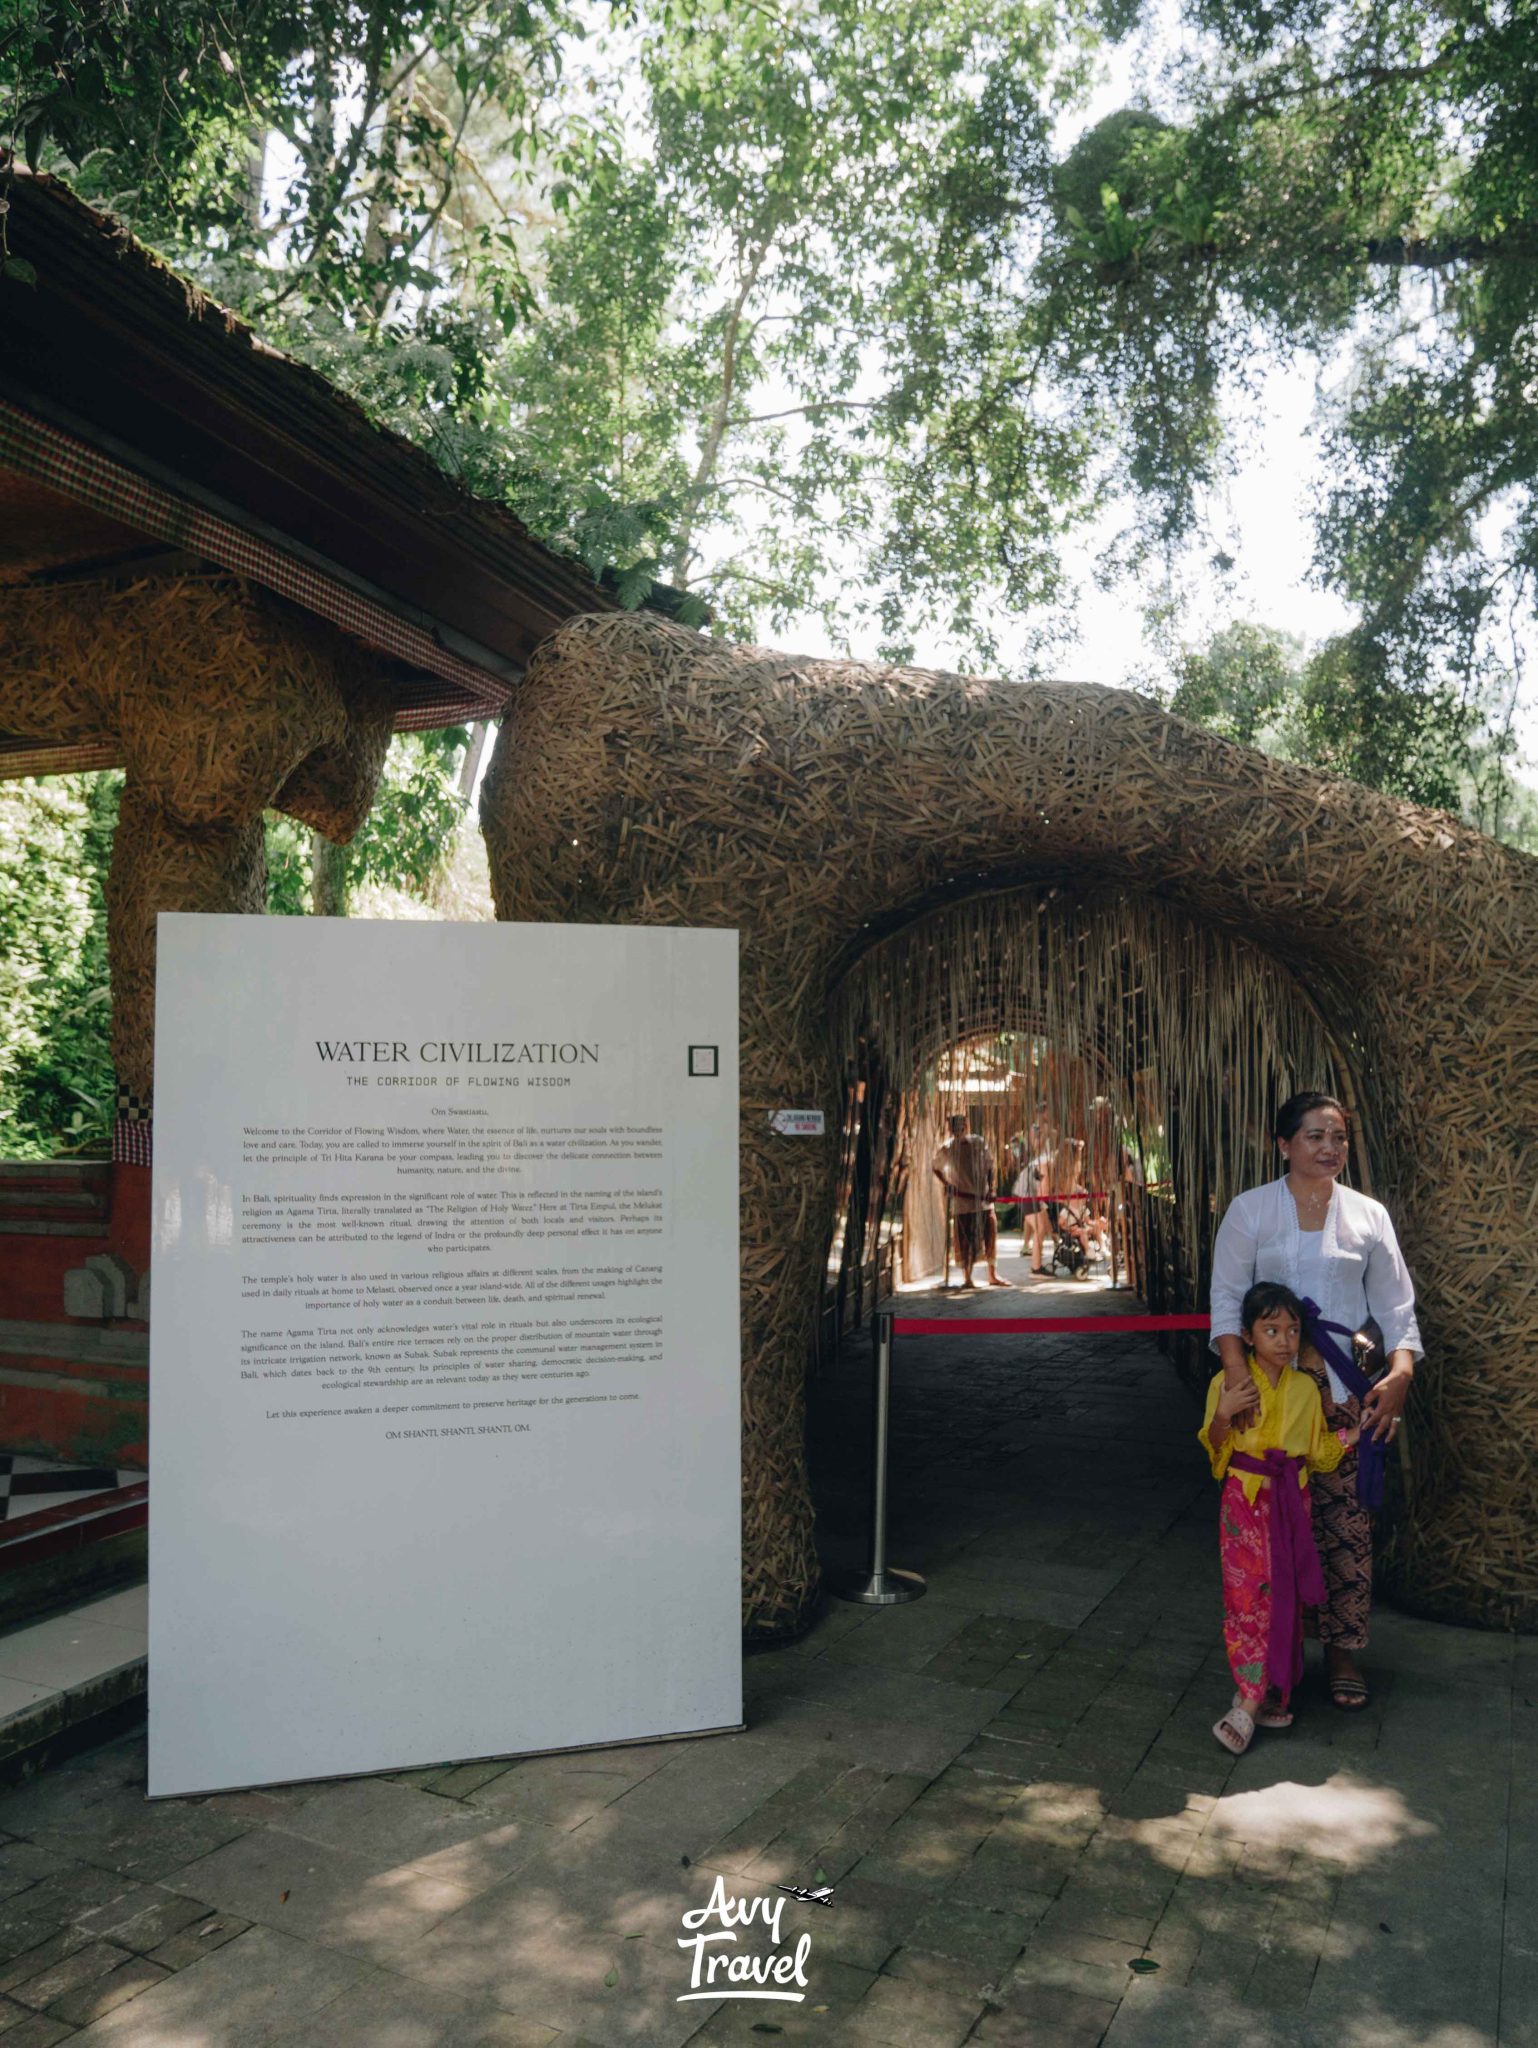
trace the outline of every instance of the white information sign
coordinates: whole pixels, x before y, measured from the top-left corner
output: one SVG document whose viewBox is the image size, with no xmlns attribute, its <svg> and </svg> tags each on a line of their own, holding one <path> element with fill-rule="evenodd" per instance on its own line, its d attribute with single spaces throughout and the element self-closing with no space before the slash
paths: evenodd
<svg viewBox="0 0 1538 2048">
<path fill-rule="evenodd" d="M 150 1793 L 173 1794 L 714 1729 L 741 1723 L 736 933 L 719 931 L 163 915 L 159 921 L 155 1122 L 150 1579 Z"/>
</svg>

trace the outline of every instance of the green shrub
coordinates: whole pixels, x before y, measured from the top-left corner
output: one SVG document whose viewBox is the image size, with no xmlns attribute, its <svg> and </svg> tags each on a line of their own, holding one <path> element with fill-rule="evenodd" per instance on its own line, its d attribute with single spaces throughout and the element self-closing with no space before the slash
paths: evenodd
<svg viewBox="0 0 1538 2048">
<path fill-rule="evenodd" d="M 114 773 L 0 781 L 0 1159 L 47 1159 L 64 1155 L 105 1155 L 110 1149 L 114 1102 L 104 885 L 121 789 L 121 775 Z"/>
</svg>

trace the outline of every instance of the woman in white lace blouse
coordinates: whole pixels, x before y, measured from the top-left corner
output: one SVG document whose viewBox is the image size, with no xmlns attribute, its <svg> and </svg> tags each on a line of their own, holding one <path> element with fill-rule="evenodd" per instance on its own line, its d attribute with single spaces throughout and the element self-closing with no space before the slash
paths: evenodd
<svg viewBox="0 0 1538 2048">
<path fill-rule="evenodd" d="M 1317 1303 L 1325 1320 L 1355 1331 L 1369 1321 L 1377 1323 L 1388 1369 L 1361 1400 L 1306 1342 L 1297 1363 L 1319 1383 L 1328 1429 L 1361 1424 L 1364 1436 L 1394 1440 L 1421 1345 L 1415 1317 L 1413 1285 L 1386 1208 L 1371 1198 L 1337 1183 L 1347 1157 L 1347 1113 L 1332 1096 L 1309 1091 L 1292 1097 L 1278 1113 L 1275 1136 L 1286 1169 L 1280 1178 L 1237 1195 L 1222 1218 L 1214 1248 L 1211 1293 L 1211 1343 L 1222 1359 L 1226 1381 L 1243 1384 L 1247 1369 L 1238 1311 L 1246 1289 L 1260 1280 L 1278 1281 Z M 1323 1564 L 1328 1598 L 1318 1617 L 1331 1696 L 1341 1710 L 1360 1711 L 1369 1704 L 1368 1689 L 1355 1657 L 1367 1645 L 1372 1563 L 1372 1518 L 1357 1496 L 1357 1454 L 1352 1452 L 1334 1473 L 1316 1477 L 1311 1485 L 1317 1546 Z"/>
</svg>

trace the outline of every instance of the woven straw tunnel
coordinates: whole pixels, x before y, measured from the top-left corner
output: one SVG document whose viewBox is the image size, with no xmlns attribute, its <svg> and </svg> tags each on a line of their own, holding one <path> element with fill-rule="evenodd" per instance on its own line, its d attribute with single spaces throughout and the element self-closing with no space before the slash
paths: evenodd
<svg viewBox="0 0 1538 2048">
<path fill-rule="evenodd" d="M 777 1633 L 799 1626 L 818 1590 L 804 1457 L 803 1378 L 831 1222 L 840 1061 L 829 1019 L 830 995 L 872 943 L 946 901 L 1049 878 L 1139 895 L 1244 941 L 1284 969 L 1316 1010 L 1367 1109 L 1374 1191 L 1389 1204 L 1417 1279 L 1427 1360 L 1416 1380 L 1413 1507 L 1388 1559 L 1397 1590 L 1427 1612 L 1494 1625 L 1538 1625 L 1538 1371 L 1530 1363 L 1538 1319 L 1538 863 L 1434 813 L 1224 742 L 1125 692 L 1090 686 L 1024 686 L 737 649 L 646 616 L 577 619 L 537 652 L 500 740 L 481 806 L 500 918 L 735 926 L 741 931 L 744 1616 L 749 1631 Z M 827 1141 L 774 1139 L 767 1116 L 781 1106 L 826 1108 Z"/>
</svg>

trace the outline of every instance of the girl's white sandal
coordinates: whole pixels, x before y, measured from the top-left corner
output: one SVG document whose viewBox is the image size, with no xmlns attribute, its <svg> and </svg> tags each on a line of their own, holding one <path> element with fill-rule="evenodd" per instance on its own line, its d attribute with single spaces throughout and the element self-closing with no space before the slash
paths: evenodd
<svg viewBox="0 0 1538 2048">
<path fill-rule="evenodd" d="M 1245 1753 L 1253 1738 L 1255 1725 L 1253 1717 L 1243 1706 L 1235 1702 L 1214 1726 L 1212 1731 L 1218 1741 L 1233 1754 L 1238 1755 Z"/>
</svg>

